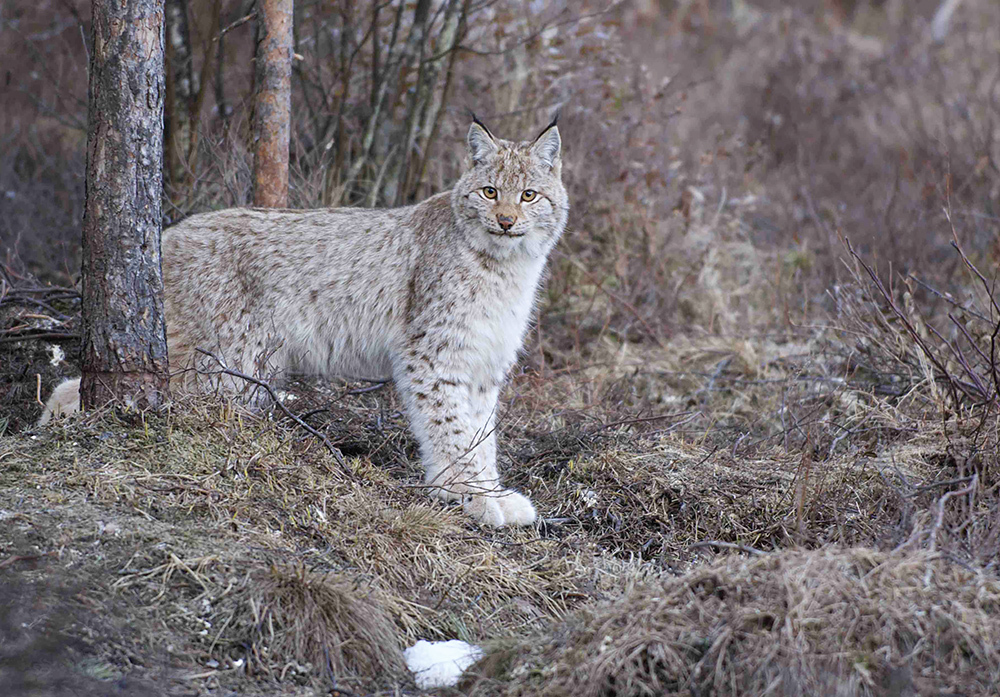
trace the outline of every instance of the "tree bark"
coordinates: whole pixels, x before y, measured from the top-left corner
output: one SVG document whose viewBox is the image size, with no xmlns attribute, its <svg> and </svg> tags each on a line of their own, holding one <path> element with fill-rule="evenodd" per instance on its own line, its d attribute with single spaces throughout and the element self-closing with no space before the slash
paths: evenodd
<svg viewBox="0 0 1000 697">
<path fill-rule="evenodd" d="M 398 157 L 393 160 L 385 180 L 386 199 L 390 205 L 397 205 L 401 194 L 403 177 L 409 160 L 409 150 L 412 146 L 412 141 L 409 136 L 413 130 L 418 114 L 418 97 L 425 75 L 423 60 L 425 49 L 425 39 L 429 26 L 431 1 L 427 0 L 417 0 L 414 10 L 413 24 L 404 46 L 397 80 L 402 76 L 411 58 L 417 71 L 416 87 L 410 94 L 407 106 L 407 119 L 405 127 L 403 149 Z"/>
<path fill-rule="evenodd" d="M 415 142 L 419 142 L 417 166 L 406 176 L 413 181 L 407 184 L 406 192 L 407 198 L 415 198 L 419 186 L 424 178 L 428 162 L 438 130 L 441 108 L 446 102 L 451 85 L 458 45 L 465 31 L 465 26 L 471 0 L 451 0 L 444 21 L 444 25 L 435 42 L 436 50 L 442 52 L 447 51 L 447 56 L 442 56 L 432 61 L 428 69 L 429 74 L 424 87 L 426 94 L 421 96 L 422 103 L 419 135 L 414 134 Z M 441 65 L 447 59 L 447 72 L 442 90 L 435 90 Z"/>
<path fill-rule="evenodd" d="M 253 123 L 254 153 L 254 205 L 262 207 L 287 207 L 291 92 L 291 71 L 293 48 L 293 0 L 259 0 L 257 22 L 258 29 L 255 74 L 256 92 Z"/>
<path fill-rule="evenodd" d="M 199 91 L 193 67 L 193 54 L 190 37 L 187 0 L 165 0 L 165 78 L 166 82 L 165 117 L 165 156 L 167 160 L 167 173 L 170 185 L 183 199 L 190 176 L 188 165 L 194 126 L 194 109 L 196 97 Z"/>
<path fill-rule="evenodd" d="M 93 46 L 90 67 L 86 200 L 83 229 L 83 373 L 80 398 L 85 409 L 117 401 L 141 408 L 158 406 L 165 400 L 169 384 L 160 253 L 164 86 L 163 68 L 164 26 L 163 0 L 95 0 L 93 7 Z"/>
</svg>

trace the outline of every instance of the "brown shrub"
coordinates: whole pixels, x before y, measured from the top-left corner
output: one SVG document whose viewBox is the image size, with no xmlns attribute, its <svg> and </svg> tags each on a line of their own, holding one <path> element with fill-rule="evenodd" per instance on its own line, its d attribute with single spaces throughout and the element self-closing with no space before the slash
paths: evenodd
<svg viewBox="0 0 1000 697">
<path fill-rule="evenodd" d="M 375 590 L 365 589 L 348 577 L 310 572 L 301 567 L 297 569 L 273 567 L 269 571 L 252 573 L 246 580 L 242 588 L 225 602 L 234 607 L 226 622 L 226 636 L 249 658 L 249 672 L 271 674 L 291 664 L 300 666 L 300 671 L 321 673 L 335 680 L 366 679 L 389 683 L 402 679 L 406 673 L 399 637 L 392 621 L 382 608 L 384 601 L 372 596 Z"/>
<path fill-rule="evenodd" d="M 932 554 L 884 554 L 861 548 L 848 550 L 829 547 L 809 552 L 789 551 L 749 560 L 733 557 L 696 569 L 681 577 L 638 586 L 619 599 L 578 611 L 547 633 L 499 645 L 471 669 L 470 694 L 599 696 L 815 694 L 860 695 L 949 694 L 992 695 L 1000 675 L 995 656 L 1000 647 L 1000 588 L 995 579 L 965 569 Z"/>
</svg>

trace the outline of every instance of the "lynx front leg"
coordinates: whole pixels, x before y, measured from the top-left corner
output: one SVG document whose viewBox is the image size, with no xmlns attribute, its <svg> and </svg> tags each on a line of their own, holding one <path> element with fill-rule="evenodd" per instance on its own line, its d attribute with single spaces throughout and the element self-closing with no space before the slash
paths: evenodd
<svg viewBox="0 0 1000 697">
<path fill-rule="evenodd" d="M 472 387 L 470 391 L 470 402 L 473 424 L 486 424 L 478 430 L 487 434 L 483 449 L 478 453 L 493 474 L 495 489 L 480 496 L 474 496 L 468 500 L 463 500 L 464 510 L 478 519 L 484 520 L 479 511 L 492 511 L 498 506 L 506 525 L 530 525 L 536 521 L 536 511 L 530 500 L 522 494 L 510 489 L 502 489 L 497 475 L 496 458 L 495 418 L 498 405 L 499 388 L 495 386 L 481 385 Z"/>
<path fill-rule="evenodd" d="M 519 493 L 501 488 L 496 465 L 496 443 L 494 431 L 497 388 L 476 386 L 455 377 L 448 378 L 431 374 L 421 375 L 417 366 L 403 367 L 402 374 L 396 376 L 397 386 L 405 402 L 412 429 L 418 440 L 425 469 L 425 480 L 434 496 L 447 500 L 460 500 L 467 513 L 484 524 L 495 526 L 532 524 L 536 516 L 534 508 L 529 500 Z"/>
</svg>

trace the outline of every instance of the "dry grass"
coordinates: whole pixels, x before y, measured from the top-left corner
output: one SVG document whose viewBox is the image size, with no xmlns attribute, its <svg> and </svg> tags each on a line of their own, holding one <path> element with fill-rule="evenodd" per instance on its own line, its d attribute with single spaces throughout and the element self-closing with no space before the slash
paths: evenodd
<svg viewBox="0 0 1000 697">
<path fill-rule="evenodd" d="M 397 459 L 395 473 L 372 465 L 369 459 L 350 458 L 354 476 L 345 475 L 317 441 L 301 441 L 285 426 L 250 417 L 227 405 L 201 401 L 176 408 L 176 413 L 125 420 L 109 413 L 40 433 L 9 438 L 3 443 L 0 510 L 48 510 L 44 522 L 31 515 L 23 525 L 37 537 L 33 545 L 45 552 L 59 544 L 98 577 L 116 577 L 115 594 L 129 600 L 123 614 L 160 627 L 147 633 L 145 651 L 156 656 L 169 644 L 186 674 L 237 682 L 247 673 L 313 684 L 331 680 L 374 687 L 399 676 L 399 645 L 420 638 L 464 638 L 475 642 L 513 628 L 537 626 L 614 587 L 621 576 L 638 573 L 639 566 L 603 556 L 593 540 L 565 540 L 533 530 L 482 531 L 456 510 L 432 504 L 424 495 L 417 472 Z M 84 554 L 94 535 L 110 548 L 95 558 Z M 386 446 L 383 440 L 372 444 L 372 452 Z"/>
<path fill-rule="evenodd" d="M 216 399 L 191 399 L 160 415 L 106 412 L 7 437 L 0 448 L 0 510 L 28 512 L 4 555 L 60 553 L 94 579 L 90 589 L 119 621 L 145 628 L 131 655 L 144 656 L 144 665 L 123 664 L 118 640 L 92 638 L 81 651 L 140 680 L 162 674 L 205 690 L 313 690 L 392 691 L 410 683 L 400 671 L 399 648 L 418 639 L 504 640 L 508 665 L 525 635 L 566 648 L 567 626 L 581 632 L 614 601 L 639 614 L 643 597 L 705 578 L 706 569 L 738 568 L 740 561 L 710 562 L 717 555 L 766 555 L 737 586 L 763 589 L 714 608 L 694 607 L 709 622 L 694 649 L 678 649 L 669 675 L 647 661 L 634 679 L 654 692 L 657 679 L 750 695 L 781 680 L 787 695 L 799 689 L 876 693 L 895 679 L 923 686 L 924 674 L 889 657 L 829 658 L 775 654 L 750 678 L 763 628 L 746 633 L 736 621 L 738 603 L 763 607 L 783 575 L 794 585 L 814 571 L 825 579 L 831 570 L 932 564 L 935 575 L 959 574 L 941 555 L 978 571 L 949 580 L 965 593 L 992 577 L 998 542 L 993 420 L 976 404 L 955 403 L 922 371 L 919 356 L 887 306 L 861 284 L 838 289 L 841 314 L 828 326 L 786 326 L 782 331 L 740 334 L 736 326 L 781 326 L 782 306 L 761 307 L 753 298 L 780 298 L 768 275 L 788 271 L 783 257 L 751 248 L 752 254 L 720 254 L 684 291 L 706 303 L 692 314 L 692 331 L 641 344 L 596 327 L 579 353 L 568 342 L 564 354 L 536 333 L 529 362 L 504 395 L 499 442 L 506 479 L 535 499 L 544 521 L 532 530 L 481 530 L 456 510 L 425 498 L 413 446 L 391 386 L 324 385 L 292 380 L 293 408 L 327 436 L 347 454 L 350 473 L 341 469 L 322 444 L 276 412 L 255 415 Z M 570 690 L 571 665 L 608 680 L 631 679 L 636 666 L 577 652 L 539 658 L 555 666 L 541 676 L 527 668 L 509 685 L 481 682 L 478 691 Z M 563 298 L 567 312 L 591 318 L 617 301 L 595 288 Z M 889 582 L 856 588 L 848 571 L 838 591 L 873 606 Z M 629 638 L 612 623 L 597 642 Z M 732 221 L 733 245 L 749 245 Z M 548 361 L 530 367 L 546 345 Z M 54 560 L 40 559 L 43 579 Z M 692 211 L 692 232 L 704 224 Z"/>
<path fill-rule="evenodd" d="M 708 694 L 717 695 L 816 695 L 993 694 L 1000 675 L 995 658 L 1000 647 L 1000 586 L 996 579 L 958 566 L 934 554 L 886 554 L 867 549 L 824 548 L 814 551 L 787 551 L 749 560 L 734 557 L 701 567 L 684 576 L 633 588 L 621 598 L 577 612 L 545 634 L 522 638 L 497 647 L 468 672 L 478 675 L 468 688 L 471 695 L 579 695 L 583 697 Z"/>
<path fill-rule="evenodd" d="M 544 520 L 537 530 L 480 530 L 456 510 L 427 500 L 412 458 L 413 445 L 389 388 L 352 395 L 294 383 L 295 407 L 306 411 L 319 399 L 329 410 L 310 419 L 340 445 L 346 444 L 352 475 L 340 469 L 322 445 L 286 420 L 251 415 L 222 401 L 191 400 L 162 415 L 99 414 L 38 432 L 8 437 L 0 454 L 0 509 L 34 511 L 24 525 L 34 542 L 14 541 L 10 554 L 61 549 L 99 578 L 117 578 L 107 600 L 121 616 L 148 628 L 140 653 L 152 657 L 167 650 L 181 674 L 201 685 L 248 689 L 259 680 L 284 688 L 330 685 L 369 690 L 399 685 L 399 647 L 420 638 L 483 640 L 539 635 L 568 616 L 637 585 L 700 571 L 710 555 L 837 544 L 943 550 L 976 564 L 986 560 L 965 550 L 967 540 L 987 540 L 992 498 L 955 497 L 956 464 L 948 465 L 948 432 L 957 422 L 912 409 L 919 401 L 892 404 L 872 393 L 869 381 L 829 383 L 815 378 L 838 371 L 817 350 L 706 338 L 700 347 L 691 339 L 589 371 L 517 377 L 507 397 L 500 437 L 510 482 L 533 495 Z M 95 538 L 104 548 L 100 555 L 87 556 Z"/>
<path fill-rule="evenodd" d="M 293 569 L 273 567 L 266 573 L 249 577 L 241 590 L 228 596 L 234 608 L 218 641 L 228 638 L 228 643 L 251 645 L 249 672 L 269 673 L 274 662 L 284 661 L 307 673 L 315 670 L 328 676 L 333 680 L 370 679 L 375 676 L 388 683 L 404 679 L 406 670 L 397 632 L 378 598 L 361 586 L 361 582 L 307 571 L 303 568 Z M 242 643 L 234 639 L 243 636 Z"/>
</svg>

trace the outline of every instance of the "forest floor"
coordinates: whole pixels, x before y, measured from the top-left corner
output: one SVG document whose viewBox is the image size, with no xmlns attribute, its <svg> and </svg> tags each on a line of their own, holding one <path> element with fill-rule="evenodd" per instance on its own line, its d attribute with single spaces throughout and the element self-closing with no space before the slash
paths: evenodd
<svg viewBox="0 0 1000 697">
<path fill-rule="evenodd" d="M 996 535 L 993 494 L 980 488 L 994 469 L 978 460 L 972 413 L 941 412 L 925 384 L 865 367 L 839 327 L 809 327 L 758 337 L 678 336 L 659 347 L 604 341 L 577 370 L 520 371 L 504 394 L 499 445 L 505 482 L 533 497 L 541 523 L 526 529 L 487 529 L 423 494 L 415 449 L 391 386 L 289 384 L 290 406 L 327 434 L 347 458 L 342 468 L 321 443 L 278 412 L 258 416 L 211 398 L 178 403 L 162 414 L 98 413 L 32 429 L 35 374 L 56 360 L 43 340 L 5 344 L 5 359 L 27 386 L 0 442 L 0 628 L 9 638 L 0 648 L 0 673 L 17 694 L 346 694 L 416 694 L 400 651 L 420 639 L 464 639 L 488 651 L 456 694 L 806 694 L 986 694 L 999 682 L 1000 586 L 994 574 Z"/>
</svg>

